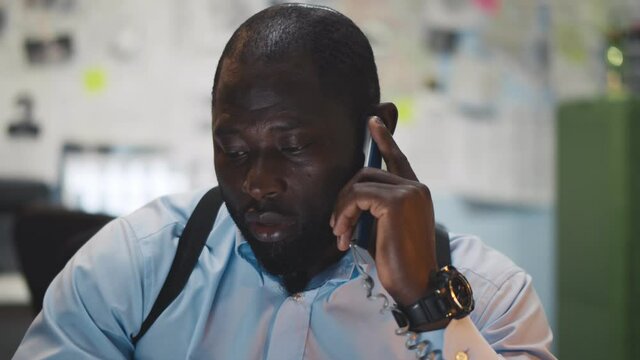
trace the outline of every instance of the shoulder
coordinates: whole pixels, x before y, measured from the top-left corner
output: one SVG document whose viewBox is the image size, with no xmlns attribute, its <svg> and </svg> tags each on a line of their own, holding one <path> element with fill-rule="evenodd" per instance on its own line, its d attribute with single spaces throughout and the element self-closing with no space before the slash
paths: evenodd
<svg viewBox="0 0 640 360">
<path fill-rule="evenodd" d="M 203 189 L 186 193 L 164 196 L 154 200 L 128 215 L 117 218 L 104 227 L 80 249 L 67 266 L 77 279 L 79 274 L 85 274 L 83 283 L 93 283 L 97 286 L 104 286 L 110 284 L 119 284 L 119 289 L 128 293 L 140 291 L 121 284 L 133 283 L 140 285 L 142 292 L 135 296 L 142 298 L 145 308 L 151 304 L 167 274 L 174 257 L 178 241 L 188 219 L 196 205 L 207 190 Z M 128 297 L 123 292 L 122 297 Z"/>
<path fill-rule="evenodd" d="M 451 242 L 452 263 L 462 272 L 485 282 L 487 286 L 500 287 L 507 280 L 515 274 L 520 273 L 524 273 L 524 270 L 517 266 L 513 261 L 503 254 L 485 244 L 482 240 L 477 237 L 472 235 L 450 234 Z"/>
<path fill-rule="evenodd" d="M 487 245 L 476 236 L 470 235 L 451 234 L 451 242 L 452 262 L 467 278 L 472 287 L 476 304 L 472 319 L 480 327 L 485 323 L 491 321 L 490 317 L 495 316 L 497 312 L 506 312 L 514 303 L 522 292 L 529 286 L 532 291 L 531 277 L 521 268 L 505 255 Z"/>
<path fill-rule="evenodd" d="M 208 189 L 200 189 L 184 193 L 168 195 L 160 197 L 150 202 L 132 213 L 120 218 L 123 222 L 127 223 L 134 235 L 138 239 L 144 239 L 159 233 L 168 231 L 171 232 L 180 231 L 175 235 L 179 235 L 198 202 Z"/>
<path fill-rule="evenodd" d="M 42 311 L 25 337 L 21 352 L 17 357 L 41 358 L 45 355 L 32 355 L 38 353 L 43 354 L 52 347 L 58 347 L 62 358 L 76 358 L 90 356 L 104 358 L 130 358 L 134 350 L 131 340 L 132 335 L 138 333 L 142 322 L 155 300 L 172 262 L 179 237 L 189 217 L 206 190 L 200 190 L 184 194 L 165 196 L 151 202 L 129 215 L 117 218 L 106 225 L 85 244 L 69 261 L 49 286 L 44 299 Z M 37 347 L 44 342 L 51 345 L 46 349 Z"/>
<path fill-rule="evenodd" d="M 531 277 L 506 256 L 485 244 L 475 236 L 451 234 L 452 263 L 466 276 L 472 288 L 476 307 L 469 317 L 485 339 L 497 353 L 504 356 L 516 354 L 526 354 L 533 358 L 554 359 L 550 351 L 551 342 L 553 337 L 542 305 L 534 289 Z"/>
<path fill-rule="evenodd" d="M 94 260 L 105 257 L 110 263 L 120 258 L 138 257 L 140 251 L 140 243 L 147 239 L 160 237 L 170 239 L 174 233 L 179 236 L 195 206 L 206 190 L 200 190 L 187 193 L 164 196 L 154 200 L 128 215 L 119 217 L 111 221 L 96 233 L 75 255 L 74 259 L 90 257 Z"/>
<path fill-rule="evenodd" d="M 130 263 L 135 264 L 145 276 L 160 264 L 170 262 L 173 256 L 177 240 L 182 232 L 187 221 L 196 204 L 206 190 L 199 190 L 188 193 L 164 196 L 152 201 L 130 214 L 116 218 L 102 228 L 73 256 L 73 265 L 80 265 L 86 262 L 89 268 L 98 271 L 102 269 L 110 269 Z"/>
</svg>

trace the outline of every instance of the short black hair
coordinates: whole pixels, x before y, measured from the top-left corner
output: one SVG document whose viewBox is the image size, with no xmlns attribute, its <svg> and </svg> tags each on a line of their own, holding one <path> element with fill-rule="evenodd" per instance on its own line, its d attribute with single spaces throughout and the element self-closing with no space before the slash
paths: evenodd
<svg viewBox="0 0 640 360">
<path fill-rule="evenodd" d="M 265 9 L 250 17 L 235 31 L 225 47 L 217 66 L 212 92 L 212 106 L 215 106 L 216 90 L 224 58 L 234 58 L 243 61 L 282 61 L 294 55 L 308 55 L 317 71 L 323 92 L 342 104 L 354 116 L 362 120 L 372 112 L 372 107 L 380 103 L 380 89 L 376 66 L 371 45 L 362 31 L 346 16 L 328 7 L 300 4 L 280 4 Z"/>
</svg>

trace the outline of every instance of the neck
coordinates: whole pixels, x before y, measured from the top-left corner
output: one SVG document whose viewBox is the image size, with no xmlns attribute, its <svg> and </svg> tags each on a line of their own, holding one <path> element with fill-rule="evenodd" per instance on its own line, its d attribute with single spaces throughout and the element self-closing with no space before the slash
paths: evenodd
<svg viewBox="0 0 640 360">
<path fill-rule="evenodd" d="M 323 256 L 316 257 L 317 261 L 311 264 L 307 269 L 300 271 L 295 271 L 281 276 L 282 284 L 286 290 L 290 295 L 304 291 L 314 277 L 333 264 L 340 260 L 345 253 L 338 250 L 336 246 L 331 246 L 324 252 Z"/>
</svg>

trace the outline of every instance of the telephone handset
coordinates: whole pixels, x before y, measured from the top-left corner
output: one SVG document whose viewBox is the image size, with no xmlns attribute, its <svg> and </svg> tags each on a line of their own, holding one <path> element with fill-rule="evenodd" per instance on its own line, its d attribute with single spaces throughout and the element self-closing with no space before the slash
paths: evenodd
<svg viewBox="0 0 640 360">
<path fill-rule="evenodd" d="M 363 150 L 365 157 L 363 167 L 381 168 L 382 164 L 382 159 L 377 145 L 371 136 L 368 126 L 365 126 L 365 132 L 363 146 Z M 362 213 L 361 213 L 356 230 L 356 244 L 360 247 L 367 249 L 371 241 L 371 234 L 374 224 L 374 217 L 367 211 Z"/>
<path fill-rule="evenodd" d="M 396 335 L 402 336 L 406 337 L 405 344 L 407 349 L 416 352 L 416 358 L 421 359 L 435 359 L 440 350 L 433 349 L 433 345 L 429 340 L 420 338 L 418 334 L 410 330 L 410 324 L 408 318 L 388 296 L 381 292 L 374 292 L 375 283 L 373 278 L 365 269 L 364 265 L 366 261 L 364 256 L 359 248 L 367 249 L 371 242 L 371 234 L 374 224 L 374 217 L 367 211 L 361 213 L 356 231 L 355 247 L 353 241 L 350 246 L 350 250 L 354 259 L 355 265 L 362 277 L 367 299 L 372 300 L 376 300 L 381 302 L 381 313 L 387 312 L 391 312 L 396 319 L 402 319 L 400 327 L 395 331 Z M 375 144 L 366 125 L 363 149 L 365 157 L 364 167 L 382 168 L 382 158 L 376 143 Z"/>
</svg>

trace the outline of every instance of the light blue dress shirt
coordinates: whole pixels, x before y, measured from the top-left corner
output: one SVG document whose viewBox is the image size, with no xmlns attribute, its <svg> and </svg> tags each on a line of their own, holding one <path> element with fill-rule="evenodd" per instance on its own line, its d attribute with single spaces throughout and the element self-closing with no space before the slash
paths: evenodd
<svg viewBox="0 0 640 360">
<path fill-rule="evenodd" d="M 406 349 L 403 338 L 394 334 L 397 325 L 390 313 L 380 313 L 382 303 L 368 299 L 350 253 L 314 278 L 306 291 L 292 296 L 286 295 L 277 279 L 262 271 L 248 244 L 243 238 L 223 204 L 197 265 L 183 291 L 163 313 L 135 347 L 131 341 L 156 298 L 172 263 L 179 237 L 187 220 L 204 191 L 160 198 L 130 215 L 114 220 L 105 227 L 74 256 L 52 283 L 45 296 L 43 310 L 34 321 L 15 355 L 15 359 L 372 359 L 415 359 L 414 353 Z M 465 274 L 472 286 L 476 303 L 471 319 L 484 338 L 497 353 L 507 358 L 554 358 L 549 351 L 552 336 L 543 310 L 528 275 L 509 260 L 474 237 L 451 235 L 452 263 Z M 444 331 L 440 330 L 421 334 L 437 348 L 442 348 Z M 372 258 L 367 257 L 365 267 L 377 283 L 375 291 L 387 293 L 380 287 Z"/>
</svg>

